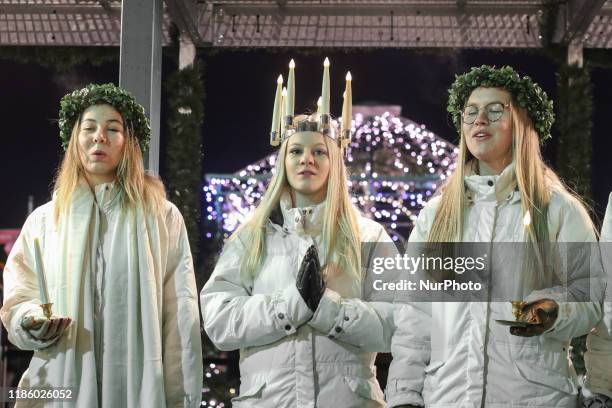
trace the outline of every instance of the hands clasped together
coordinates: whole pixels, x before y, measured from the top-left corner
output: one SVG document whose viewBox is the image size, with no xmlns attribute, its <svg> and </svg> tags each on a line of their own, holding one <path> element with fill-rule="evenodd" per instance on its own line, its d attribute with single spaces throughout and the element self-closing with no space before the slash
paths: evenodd
<svg viewBox="0 0 612 408">
<path fill-rule="evenodd" d="M 312 312 L 315 312 L 320 302 L 326 287 L 326 284 L 321 273 L 321 268 L 316 247 L 312 244 L 308 249 L 302 261 L 296 280 L 296 286 L 301 296 Z"/>
</svg>

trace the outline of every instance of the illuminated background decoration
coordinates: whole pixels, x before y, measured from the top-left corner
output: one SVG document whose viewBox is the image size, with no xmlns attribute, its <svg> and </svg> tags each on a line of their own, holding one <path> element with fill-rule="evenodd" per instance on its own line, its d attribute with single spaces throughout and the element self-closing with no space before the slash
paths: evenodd
<svg viewBox="0 0 612 408">
<path fill-rule="evenodd" d="M 456 146 L 411 120 L 403 117 L 399 106 L 355 106 L 353 110 L 355 118 L 353 125 L 354 134 L 348 150 L 347 161 L 350 177 L 350 187 L 354 201 L 363 214 L 384 225 L 394 240 L 402 242 L 406 239 L 423 204 L 428 201 L 438 186 L 454 171 L 458 150 Z M 276 152 L 232 174 L 208 174 L 204 188 L 205 239 L 225 239 L 247 218 L 265 192 L 265 188 L 274 170 L 276 156 Z M 262 144 L 266 138 L 262 136 Z"/>
</svg>

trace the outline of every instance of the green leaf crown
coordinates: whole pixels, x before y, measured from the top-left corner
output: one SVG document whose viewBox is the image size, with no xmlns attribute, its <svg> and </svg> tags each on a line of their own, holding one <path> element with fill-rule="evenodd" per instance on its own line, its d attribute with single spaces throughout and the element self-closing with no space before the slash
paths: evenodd
<svg viewBox="0 0 612 408">
<path fill-rule="evenodd" d="M 143 106 L 139 104 L 129 92 L 111 83 L 105 84 L 90 84 L 80 90 L 76 90 L 64 96 L 60 102 L 59 120 L 60 136 L 63 149 L 66 150 L 69 143 L 74 125 L 84 111 L 91 106 L 105 103 L 110 105 L 120 113 L 127 127 L 131 129 L 133 135 L 138 138 L 139 145 L 143 153 L 148 147 L 151 133 L 149 121 L 145 113 Z"/>
<path fill-rule="evenodd" d="M 555 118 L 553 110 L 553 103 L 548 97 L 544 90 L 528 76 L 521 77 L 511 66 L 505 66 L 498 69 L 493 66 L 483 65 L 479 67 L 474 67 L 468 72 L 457 76 L 449 91 L 447 110 L 452 116 L 454 126 L 459 132 L 461 127 L 461 113 L 472 91 L 479 87 L 489 87 L 504 88 L 512 95 L 514 103 L 521 107 L 526 108 L 529 116 L 532 120 L 541 142 L 551 137 L 550 131 Z"/>
</svg>

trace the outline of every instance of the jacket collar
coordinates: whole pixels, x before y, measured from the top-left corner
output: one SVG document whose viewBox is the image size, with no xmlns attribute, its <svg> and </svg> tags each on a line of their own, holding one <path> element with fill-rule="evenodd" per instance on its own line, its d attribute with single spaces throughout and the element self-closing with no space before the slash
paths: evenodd
<svg viewBox="0 0 612 408">
<path fill-rule="evenodd" d="M 282 194 L 279 203 L 279 208 L 270 214 L 270 221 L 278 225 L 282 225 L 285 230 L 290 231 L 294 231 L 300 234 L 317 235 L 321 232 L 323 224 L 325 207 L 325 201 L 316 205 L 303 208 L 296 208 L 292 206 L 292 201 L 289 191 Z"/>
<path fill-rule="evenodd" d="M 117 187 L 115 182 L 110 182 L 101 184 L 95 186 L 95 195 L 97 203 L 99 204 L 101 208 L 106 208 L 110 206 L 116 197 L 120 189 Z"/>
<path fill-rule="evenodd" d="M 515 172 L 515 163 L 513 162 L 506 167 L 499 175 L 494 175 L 482 176 L 477 174 L 477 160 L 472 160 L 466 167 L 465 185 L 468 198 L 471 202 L 488 201 L 494 201 L 500 203 L 505 200 L 510 201 L 514 201 L 520 199 Z"/>
<path fill-rule="evenodd" d="M 93 196 L 95 202 L 101 210 L 107 212 L 119 202 L 120 190 L 117 181 L 99 184 L 94 187 L 93 192 L 91 188 L 85 180 L 81 180 L 79 183 L 75 192 L 79 196 Z"/>
</svg>

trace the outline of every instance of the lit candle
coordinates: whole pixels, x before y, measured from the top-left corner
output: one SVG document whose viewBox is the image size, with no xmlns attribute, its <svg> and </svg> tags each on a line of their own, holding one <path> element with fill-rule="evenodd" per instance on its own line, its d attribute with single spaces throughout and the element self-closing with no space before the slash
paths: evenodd
<svg viewBox="0 0 612 408">
<path fill-rule="evenodd" d="M 322 99 L 321 114 L 330 114 L 330 85 L 329 70 L 330 62 L 327 57 L 324 62 L 324 68 L 322 88 Z"/>
<path fill-rule="evenodd" d="M 289 115 L 290 116 L 294 116 L 295 96 L 295 64 L 293 58 L 289 64 L 289 68 L 287 90 L 287 95 L 285 103 L 285 116 Z"/>
<path fill-rule="evenodd" d="M 352 123 L 352 87 L 351 89 L 352 77 L 349 71 L 346 76 L 346 86 L 344 94 L 344 100 L 342 112 L 342 130 L 348 130 L 350 131 Z"/>
<path fill-rule="evenodd" d="M 523 222 L 525 227 L 528 227 L 531 223 L 531 216 L 529 210 L 527 210 L 524 215 Z"/>
<path fill-rule="evenodd" d="M 36 272 L 38 279 L 39 293 L 41 304 L 45 305 L 50 303 L 46 279 L 45 276 L 43 263 L 42 256 L 42 252 L 40 247 L 39 238 L 34 238 L 35 265 Z"/>
<path fill-rule="evenodd" d="M 277 79 L 277 87 L 275 96 L 274 105 L 273 115 L 271 129 L 271 145 L 276 145 L 279 143 L 273 139 L 274 135 L 274 132 L 279 132 L 280 128 L 280 123 L 283 118 L 280 116 L 281 110 L 282 88 L 283 78 L 281 74 Z M 279 137 L 280 135 L 275 136 Z"/>
</svg>

